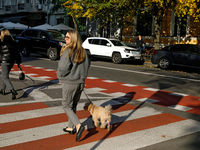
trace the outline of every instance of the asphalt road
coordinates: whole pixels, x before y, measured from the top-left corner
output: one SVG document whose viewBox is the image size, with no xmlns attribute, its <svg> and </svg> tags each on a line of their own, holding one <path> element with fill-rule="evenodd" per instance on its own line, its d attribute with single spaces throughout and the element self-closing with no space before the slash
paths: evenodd
<svg viewBox="0 0 200 150">
<path fill-rule="evenodd" d="M 58 61 L 51 61 L 45 58 L 41 59 L 34 55 L 29 58 L 23 58 L 23 68 L 30 77 L 35 81 L 34 86 L 32 80 L 26 77 L 26 81 L 19 82 L 15 70 L 11 73 L 12 81 L 19 94 L 17 101 L 12 101 L 10 93 L 8 93 L 4 96 L 0 95 L 0 120 L 1 124 L 0 131 L 0 144 L 2 149 L 26 149 L 31 147 L 41 149 L 49 149 L 67 149 L 123 149 L 160 150 L 160 149 L 187 150 L 198 150 L 200 147 L 200 111 L 198 99 L 200 99 L 199 88 L 200 76 L 198 70 L 194 70 L 186 68 L 173 68 L 173 70 L 161 70 L 147 61 L 144 65 L 138 65 L 134 63 L 114 64 L 112 62 L 103 60 L 96 60 L 92 61 L 87 80 L 85 91 L 90 99 L 96 104 L 104 106 L 109 103 L 117 107 L 113 111 L 113 117 L 112 122 L 114 130 L 109 134 L 101 129 L 93 127 L 89 116 L 86 112 L 82 110 L 82 106 L 87 100 L 86 96 L 82 94 L 80 105 L 77 109 L 82 122 L 86 124 L 87 128 L 83 135 L 83 140 L 78 143 L 74 142 L 69 135 L 63 135 L 62 129 L 65 125 L 66 120 L 66 115 L 62 114 L 61 97 L 61 86 L 56 78 L 55 73 Z M 82 114 L 86 116 L 81 118 Z M 33 75 L 34 73 L 40 75 Z M 67 141 L 63 140 L 67 138 Z"/>
</svg>

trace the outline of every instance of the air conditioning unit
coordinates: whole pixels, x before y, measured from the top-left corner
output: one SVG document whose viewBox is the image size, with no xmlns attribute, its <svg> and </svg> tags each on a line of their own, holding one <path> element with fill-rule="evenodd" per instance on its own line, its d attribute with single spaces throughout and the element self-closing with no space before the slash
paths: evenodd
<svg viewBox="0 0 200 150">
<path fill-rule="evenodd" d="M 38 4 L 37 7 L 38 10 L 42 10 L 42 4 Z"/>
</svg>

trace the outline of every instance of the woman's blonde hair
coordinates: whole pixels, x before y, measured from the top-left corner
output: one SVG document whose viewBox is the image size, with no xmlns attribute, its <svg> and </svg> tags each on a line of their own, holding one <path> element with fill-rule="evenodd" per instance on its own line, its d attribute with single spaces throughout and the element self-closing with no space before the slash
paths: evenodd
<svg viewBox="0 0 200 150">
<path fill-rule="evenodd" d="M 85 59 L 86 56 L 84 48 L 82 46 L 82 42 L 81 38 L 79 34 L 76 30 L 72 30 L 68 31 L 70 38 L 69 36 L 70 40 L 70 43 L 65 45 L 66 46 L 63 46 L 60 52 L 60 56 L 62 56 L 63 52 L 67 50 L 68 49 L 70 49 L 70 51 L 68 55 L 69 58 L 74 57 L 74 63 L 78 63 L 78 64 L 82 63 Z"/>
<path fill-rule="evenodd" d="M 14 39 L 10 33 L 8 29 L 5 28 L 1 30 L 1 40 L 3 43 L 4 36 L 7 35 L 11 36 L 11 37 L 13 40 L 14 42 Z"/>
</svg>

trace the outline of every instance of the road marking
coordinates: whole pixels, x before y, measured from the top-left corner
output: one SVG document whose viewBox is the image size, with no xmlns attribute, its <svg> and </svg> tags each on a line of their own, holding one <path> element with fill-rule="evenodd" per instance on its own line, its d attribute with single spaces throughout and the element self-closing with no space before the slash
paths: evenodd
<svg viewBox="0 0 200 150">
<path fill-rule="evenodd" d="M 137 99 L 137 101 L 146 102 L 151 103 L 155 103 L 160 101 L 152 99 L 146 98 L 140 98 L 142 99 Z"/>
<path fill-rule="evenodd" d="M 123 135 L 123 134 L 127 134 L 129 133 L 156 127 L 161 126 L 180 121 L 184 120 L 186 119 L 169 114 L 164 113 L 164 114 L 151 108 L 145 107 L 144 108 L 138 109 L 136 110 L 138 111 L 132 110 L 115 113 L 113 113 L 113 117 L 112 115 L 113 120 L 112 124 L 114 124 L 114 129 L 112 133 L 106 138 L 110 138 Z M 70 144 L 75 142 L 74 137 L 73 139 L 64 140 L 63 135 L 68 136 L 70 134 L 66 135 L 62 130 L 62 128 L 66 126 L 66 122 L 56 123 L 39 127 L 38 127 L 27 129 L 11 132 L 0 134 L 0 147 L 11 146 L 13 145 L 14 147 L 20 145 L 26 149 L 24 146 L 27 144 L 29 144 L 29 147 L 32 142 L 36 147 L 38 143 L 38 139 L 41 143 L 44 140 L 50 140 L 49 142 L 44 145 L 48 147 L 49 143 L 53 143 L 56 144 L 52 141 L 56 141 L 56 137 L 62 137 L 65 142 L 65 143 L 64 147 L 67 148 L 69 146 L 73 146 Z M 95 130 L 99 130 L 99 134 L 95 134 L 90 138 L 86 139 L 84 143 L 88 143 L 88 140 L 96 141 L 101 139 L 108 133 L 106 129 L 102 129 L 98 128 Z M 79 120 L 85 125 L 87 130 L 91 129 L 91 127 L 94 128 L 91 118 L 84 118 Z M 83 137 L 85 136 L 87 131 L 84 131 L 84 133 Z M 76 143 L 77 146 L 80 143 Z M 145 123 L 143 122 L 149 122 L 147 123 L 143 124 Z"/>
<path fill-rule="evenodd" d="M 84 144 L 82 144 L 79 146 L 77 146 L 65 149 L 66 150 L 78 150 L 83 149 L 87 150 L 91 149 L 100 150 L 104 149 L 105 150 L 120 150 L 124 149 L 129 150 L 133 150 L 146 147 L 149 146 L 163 142 L 188 135 L 200 131 L 200 123 L 196 121 L 192 120 L 185 120 L 183 121 L 177 122 L 166 125 L 161 126 L 144 130 L 134 132 L 127 134 L 122 135 L 124 136 L 119 136 L 106 139 L 102 139 L 98 141 L 93 142 Z M 136 127 L 137 128 L 136 126 L 132 126 L 132 128 Z"/>
<path fill-rule="evenodd" d="M 150 88 L 145 88 L 142 90 L 154 91 L 160 91 L 160 89 Z"/>
<path fill-rule="evenodd" d="M 142 74 L 147 75 L 158 76 L 168 78 L 172 78 L 181 80 L 185 80 L 197 82 L 200 82 L 200 80 L 187 78 L 183 78 L 179 77 L 171 76 L 164 75 L 151 73 L 138 71 L 128 70 L 114 68 L 106 67 L 101 66 L 91 65 L 91 67 L 101 68 L 106 69 L 119 71 L 128 72 Z"/>
<path fill-rule="evenodd" d="M 179 105 L 171 105 L 173 106 L 168 106 L 168 108 L 170 108 L 183 111 L 187 111 L 193 109 L 193 108 Z"/>
</svg>

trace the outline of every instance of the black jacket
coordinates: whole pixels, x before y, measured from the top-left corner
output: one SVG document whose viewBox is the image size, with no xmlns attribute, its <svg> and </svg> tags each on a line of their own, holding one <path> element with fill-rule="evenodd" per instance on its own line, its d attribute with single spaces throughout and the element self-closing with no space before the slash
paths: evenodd
<svg viewBox="0 0 200 150">
<path fill-rule="evenodd" d="M 12 38 L 11 36 L 5 35 L 3 39 L 3 42 L 0 42 L 0 63 L 13 63 L 17 62 L 15 63 L 20 64 L 21 62 L 21 57 L 19 53 L 17 44 L 16 43 Z"/>
<path fill-rule="evenodd" d="M 139 39 L 136 39 L 136 48 L 143 48 L 144 43 L 142 38 L 140 41 Z"/>
</svg>

